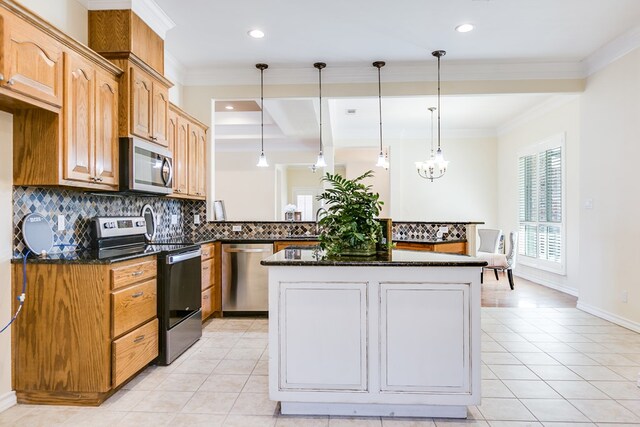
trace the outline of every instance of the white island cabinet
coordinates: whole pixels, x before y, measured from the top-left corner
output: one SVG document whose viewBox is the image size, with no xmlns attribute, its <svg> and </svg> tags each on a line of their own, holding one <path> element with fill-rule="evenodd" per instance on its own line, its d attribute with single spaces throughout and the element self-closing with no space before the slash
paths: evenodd
<svg viewBox="0 0 640 427">
<path fill-rule="evenodd" d="M 280 401 L 282 414 L 408 416 L 466 418 L 468 405 L 480 404 L 480 272 L 484 262 L 468 256 L 408 251 L 394 251 L 391 255 L 374 258 L 330 260 L 312 249 L 286 249 L 263 261 L 269 269 L 269 393 L 272 400 Z"/>
</svg>

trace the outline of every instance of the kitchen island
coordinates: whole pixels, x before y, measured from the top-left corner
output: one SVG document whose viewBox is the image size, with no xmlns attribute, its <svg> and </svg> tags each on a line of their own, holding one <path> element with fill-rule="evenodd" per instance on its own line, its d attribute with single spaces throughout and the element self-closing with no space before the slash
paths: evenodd
<svg viewBox="0 0 640 427">
<path fill-rule="evenodd" d="M 269 268 L 269 392 L 272 400 L 280 401 L 282 414 L 350 415 L 369 416 L 410 416 L 466 418 L 468 406 L 480 403 L 480 271 L 485 262 L 468 256 L 414 251 L 397 250 L 371 258 L 351 258 L 329 259 L 318 249 L 291 248 L 279 252 L 261 262 Z"/>
</svg>

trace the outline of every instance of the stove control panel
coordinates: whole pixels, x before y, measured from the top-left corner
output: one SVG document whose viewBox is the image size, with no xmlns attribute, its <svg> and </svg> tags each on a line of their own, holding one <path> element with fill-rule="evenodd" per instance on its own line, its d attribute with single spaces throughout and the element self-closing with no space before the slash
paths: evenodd
<svg viewBox="0 0 640 427">
<path fill-rule="evenodd" d="M 145 234 L 146 230 L 146 222 L 144 217 L 134 216 L 136 217 L 94 217 L 91 221 L 91 231 L 94 236 L 100 239 L 104 238 L 130 236 Z"/>
</svg>

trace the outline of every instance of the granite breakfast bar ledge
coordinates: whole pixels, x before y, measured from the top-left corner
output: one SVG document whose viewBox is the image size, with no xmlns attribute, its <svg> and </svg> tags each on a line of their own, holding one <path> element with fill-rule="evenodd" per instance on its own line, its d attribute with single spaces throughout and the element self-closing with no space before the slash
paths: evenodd
<svg viewBox="0 0 640 427">
<path fill-rule="evenodd" d="M 282 414 L 365 416 L 396 416 L 466 418 L 468 406 L 480 403 L 480 272 L 485 262 L 469 256 L 416 251 L 394 250 L 390 254 L 367 258 L 328 258 L 320 250 L 289 248 L 261 261 L 269 270 L 269 399 L 280 401 Z"/>
</svg>

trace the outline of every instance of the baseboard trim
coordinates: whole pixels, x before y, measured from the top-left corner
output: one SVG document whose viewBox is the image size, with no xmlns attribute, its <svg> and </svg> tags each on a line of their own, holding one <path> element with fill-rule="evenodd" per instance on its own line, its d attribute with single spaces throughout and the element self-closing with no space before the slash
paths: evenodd
<svg viewBox="0 0 640 427">
<path fill-rule="evenodd" d="M 11 391 L 1 395 L 0 396 L 0 413 L 4 411 L 17 404 L 16 394 L 15 391 Z"/>
<path fill-rule="evenodd" d="M 578 297 L 578 290 L 574 288 L 567 287 L 559 285 L 550 281 L 542 280 L 538 277 L 534 277 L 529 275 L 525 273 L 519 272 L 514 271 L 514 275 L 523 279 L 542 285 L 546 287 L 566 293 L 573 296 Z"/>
<path fill-rule="evenodd" d="M 636 332 L 640 333 L 640 323 L 628 320 L 622 317 L 601 309 L 585 303 L 578 301 L 577 308 L 588 313 L 609 321 L 618 325 Z"/>
</svg>

